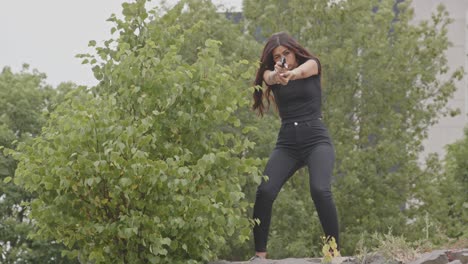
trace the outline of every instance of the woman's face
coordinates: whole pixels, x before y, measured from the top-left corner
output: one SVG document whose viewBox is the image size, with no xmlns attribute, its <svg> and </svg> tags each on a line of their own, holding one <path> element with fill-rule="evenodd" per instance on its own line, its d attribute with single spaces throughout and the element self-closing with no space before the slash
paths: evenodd
<svg viewBox="0 0 468 264">
<path fill-rule="evenodd" d="M 281 60 L 281 57 L 285 57 L 286 59 L 286 64 L 288 65 L 288 69 L 291 70 L 297 67 L 298 65 L 294 52 L 293 52 L 287 48 L 281 45 L 274 49 L 272 53 L 274 62 L 276 63 Z"/>
</svg>

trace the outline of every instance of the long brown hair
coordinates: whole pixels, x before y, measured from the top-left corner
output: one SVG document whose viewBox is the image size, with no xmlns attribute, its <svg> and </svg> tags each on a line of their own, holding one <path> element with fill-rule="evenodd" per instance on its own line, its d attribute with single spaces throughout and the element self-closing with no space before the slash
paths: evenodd
<svg viewBox="0 0 468 264">
<path fill-rule="evenodd" d="M 295 54 L 299 66 L 309 59 L 318 59 L 303 47 L 293 38 L 289 34 L 285 32 L 280 32 L 272 35 L 267 41 L 264 47 L 260 60 L 260 65 L 257 71 L 255 81 L 253 85 L 262 87 L 263 83 L 263 75 L 265 70 L 269 70 L 273 71 L 275 62 L 274 61 L 272 52 L 276 47 L 280 46 L 284 46 Z M 271 87 L 265 83 L 267 86 L 265 93 L 262 89 L 255 89 L 253 95 L 254 103 L 252 109 L 258 111 L 259 116 L 260 114 L 262 117 L 266 109 L 270 106 L 271 94 Z M 267 103 L 267 107 L 265 107 L 264 102 L 264 96 Z"/>
</svg>

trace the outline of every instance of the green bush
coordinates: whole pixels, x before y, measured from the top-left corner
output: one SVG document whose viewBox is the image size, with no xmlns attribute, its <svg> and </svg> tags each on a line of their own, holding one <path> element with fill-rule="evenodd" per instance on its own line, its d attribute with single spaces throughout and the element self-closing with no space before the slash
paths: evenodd
<svg viewBox="0 0 468 264">
<path fill-rule="evenodd" d="M 200 30 L 200 23 L 189 29 L 182 29 L 177 25 L 160 28 L 145 24 L 144 0 L 123 6 L 128 20 L 116 22 L 121 32 L 116 48 L 104 47 L 96 49 L 98 54 L 93 62 L 96 76 L 102 82 L 94 89 L 79 89 L 68 94 L 65 102 L 56 108 L 41 135 L 31 144 L 21 145 L 15 157 L 20 161 L 15 179 L 16 183 L 37 194 L 37 198 L 31 202 L 31 216 L 38 224 L 40 234 L 60 241 L 70 248 L 68 255 L 79 258 L 81 262 L 110 263 L 197 263 L 215 258 L 226 246 L 227 240 L 243 242 L 249 239 L 252 224 L 246 213 L 251 204 L 241 189 L 247 184 L 256 186 L 260 178 L 259 165 L 262 160 L 246 156 L 254 145 L 244 134 L 250 131 L 248 127 L 242 127 L 236 113 L 239 109 L 248 107 L 248 78 L 252 70 L 250 62 L 238 60 L 225 65 L 220 49 L 221 42 L 207 39 L 201 47 L 192 47 L 197 50 L 196 60 L 188 63 L 182 55 L 193 31 Z M 130 29 L 138 25 L 148 30 L 136 33 Z"/>
</svg>

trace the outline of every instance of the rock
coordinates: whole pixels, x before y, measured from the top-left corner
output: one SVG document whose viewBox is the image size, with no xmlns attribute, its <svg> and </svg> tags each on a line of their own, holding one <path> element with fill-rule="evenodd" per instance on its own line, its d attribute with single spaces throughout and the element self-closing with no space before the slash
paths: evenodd
<svg viewBox="0 0 468 264">
<path fill-rule="evenodd" d="M 235 262 L 219 261 L 215 262 L 211 262 L 208 264 L 321 264 L 321 259 L 319 258 L 300 258 L 302 259 L 296 258 L 286 258 L 288 259 L 276 260 L 269 259 L 265 260 L 256 260 L 251 262 L 247 261 Z M 333 261 L 332 264 L 334 264 Z"/>
<path fill-rule="evenodd" d="M 423 254 L 420 258 L 414 261 L 410 262 L 410 264 L 445 264 L 449 262 L 449 260 L 446 254 L 446 250 L 438 250 L 432 252 Z"/>
<path fill-rule="evenodd" d="M 332 264 L 361 264 L 356 258 L 352 257 L 334 257 L 332 260 Z"/>
<path fill-rule="evenodd" d="M 322 258 L 285 258 L 287 259 L 275 260 L 270 259 L 264 260 L 256 260 L 251 262 L 247 261 L 235 262 L 228 262 L 223 260 L 219 261 L 211 262 L 208 264 L 322 264 Z M 334 259 L 333 257 L 331 264 L 357 264 L 358 262 L 353 261 L 353 259 L 348 257 L 335 257 Z"/>
<path fill-rule="evenodd" d="M 314 264 L 319 264 L 321 263 L 321 259 L 317 258 L 302 259 L 294 258 L 286 258 L 288 259 L 279 260 L 275 260 L 272 262 L 270 263 L 275 264 Z"/>
<path fill-rule="evenodd" d="M 424 254 L 416 260 L 408 263 L 409 264 L 468 264 L 468 249 L 462 249 L 453 251 L 445 250 L 438 250 Z M 352 257 L 335 257 L 330 264 L 401 264 L 401 261 L 394 260 L 390 260 L 378 253 L 374 253 L 365 256 L 363 259 L 359 259 Z M 265 260 L 256 260 L 252 262 L 246 261 L 231 262 L 222 260 L 208 263 L 209 264 L 322 264 L 322 258 L 286 258 L 288 259 L 276 260 L 269 259 Z"/>
<path fill-rule="evenodd" d="M 458 250 L 447 252 L 448 257 L 450 261 L 452 261 L 451 264 L 455 262 L 454 261 L 459 260 L 461 263 L 462 264 L 468 264 L 468 249 L 460 249 L 462 250 Z"/>
<path fill-rule="evenodd" d="M 367 255 L 358 263 L 361 264 L 398 264 L 399 262 L 395 260 L 390 260 L 382 255 L 378 253 L 375 253 Z"/>
</svg>

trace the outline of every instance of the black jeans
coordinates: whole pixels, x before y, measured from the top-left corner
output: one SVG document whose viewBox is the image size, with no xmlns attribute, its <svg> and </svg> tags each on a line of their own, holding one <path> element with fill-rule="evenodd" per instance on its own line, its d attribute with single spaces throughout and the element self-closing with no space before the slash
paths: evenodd
<svg viewBox="0 0 468 264">
<path fill-rule="evenodd" d="M 254 226 L 254 232 L 255 248 L 257 252 L 266 252 L 267 244 L 272 208 L 273 203 L 285 182 L 300 168 L 304 166 L 308 167 L 310 186 L 310 192 L 318 214 L 325 235 L 334 237 L 339 245 L 339 234 L 338 219 L 335 205 L 332 197 L 331 186 L 332 175 L 335 158 L 334 149 L 327 131 L 321 120 L 308 120 L 310 121 L 296 122 L 283 124 L 280 130 L 275 148 L 271 154 L 264 173 L 270 178 L 265 182 L 263 179 L 257 190 L 255 203 L 253 217 L 260 219 L 260 224 Z"/>
</svg>

